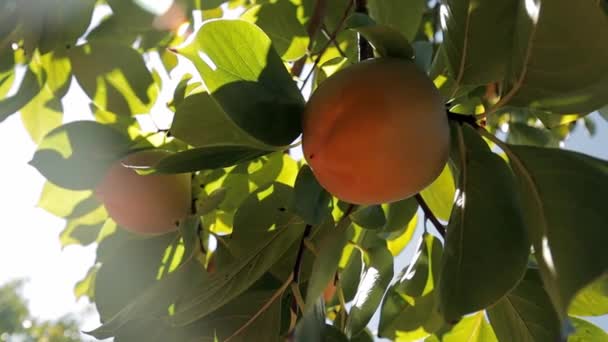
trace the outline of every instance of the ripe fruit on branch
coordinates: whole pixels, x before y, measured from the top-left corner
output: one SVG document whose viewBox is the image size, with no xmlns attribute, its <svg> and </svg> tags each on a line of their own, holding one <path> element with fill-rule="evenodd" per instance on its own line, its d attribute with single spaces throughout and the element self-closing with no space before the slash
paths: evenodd
<svg viewBox="0 0 608 342">
<path fill-rule="evenodd" d="M 376 204 L 400 200 L 416 194 L 437 178 L 444 167 L 448 157 L 450 136 L 447 117 L 441 96 L 427 76 L 410 61 L 390 58 L 380 58 L 362 62 L 341 71 L 324 81 L 311 96 L 303 116 L 303 145 L 304 155 L 321 185 L 338 198 L 356 204 Z"/>
<path fill-rule="evenodd" d="M 169 153 L 164 151 L 144 151 L 129 155 L 123 159 L 115 162 L 109 169 L 105 176 L 95 189 L 95 194 L 105 206 L 110 217 L 119 225 L 127 230 L 141 234 L 160 234 L 176 230 L 178 221 L 188 215 L 191 202 L 191 178 L 189 174 L 158 175 L 140 175 L 134 169 L 123 166 L 125 164 L 145 167 L 153 166 Z"/>
</svg>

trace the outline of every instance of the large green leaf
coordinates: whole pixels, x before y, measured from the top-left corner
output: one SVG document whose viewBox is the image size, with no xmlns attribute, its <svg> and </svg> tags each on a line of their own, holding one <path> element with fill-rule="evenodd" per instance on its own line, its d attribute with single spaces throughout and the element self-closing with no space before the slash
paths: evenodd
<svg viewBox="0 0 608 342">
<path fill-rule="evenodd" d="M 596 1 L 582 1 L 554 0 L 548 1 L 520 2 L 514 31 L 510 65 L 507 75 L 507 91 L 514 95 L 508 103 L 512 105 L 524 107 L 530 106 L 537 109 L 565 113 L 591 112 L 606 104 L 608 96 L 608 23 L 608 17 L 600 11 Z"/>
<path fill-rule="evenodd" d="M 70 50 L 69 55 L 73 70 L 72 71 L 78 82 L 97 107 L 120 115 L 143 114 L 149 112 L 156 99 L 158 92 L 157 87 L 150 72 L 146 66 L 141 54 L 129 46 L 114 42 L 105 41 L 103 42 L 93 42 Z"/>
<path fill-rule="evenodd" d="M 461 85 L 479 85 L 503 79 L 506 59 L 510 51 L 512 30 L 517 6 L 520 2 L 516 0 L 481 1 L 477 0 L 446 0 L 440 8 L 440 19 L 444 34 L 443 53 L 445 53 L 450 74 L 454 78 L 457 87 Z"/>
<path fill-rule="evenodd" d="M 429 186 L 423 190 L 422 189 L 421 195 L 436 217 L 444 221 L 448 221 L 449 219 L 452 208 L 456 189 L 453 175 L 449 167 L 446 165 L 444 169 L 437 179 Z"/>
<path fill-rule="evenodd" d="M 252 22 L 258 25 L 271 39 L 274 47 L 284 60 L 288 61 L 292 61 L 302 57 L 306 53 L 310 38 L 305 28 L 299 20 L 297 16 L 299 8 L 292 1 L 286 0 L 280 0 L 273 3 L 265 3 L 250 8 L 241 18 Z"/>
<path fill-rule="evenodd" d="M 445 342 L 460 342 L 464 341 L 471 342 L 496 342 L 498 341 L 491 326 L 485 319 L 483 312 L 480 312 L 475 315 L 469 316 L 463 319 L 457 324 L 447 333 L 443 336 L 442 341 Z"/>
<path fill-rule="evenodd" d="M 84 34 L 90 23 L 94 9 L 96 4 L 96 0 L 46 0 L 35 5 L 43 7 L 44 19 L 39 42 L 39 49 L 43 52 L 62 49 L 69 49 L 76 44 L 77 40 Z M 27 25 L 31 23 L 23 23 Z"/>
<path fill-rule="evenodd" d="M 573 325 L 575 329 L 574 333 L 568 337 L 568 342 L 585 342 L 589 341 L 598 342 L 608 342 L 608 334 L 601 328 L 587 321 L 578 318 L 570 317 L 570 321 Z"/>
<path fill-rule="evenodd" d="M 60 242 L 63 247 L 73 244 L 84 246 L 88 245 L 96 241 L 108 217 L 107 211 L 106 211 L 104 206 L 98 204 L 95 208 L 79 216 L 70 218 L 66 221 L 66 226 L 60 234 Z"/>
<path fill-rule="evenodd" d="M 101 180 L 110 164 L 124 156 L 129 150 L 130 140 L 111 128 L 92 121 L 75 121 L 59 127 L 53 130 L 42 139 L 30 163 L 44 176 L 50 181 L 63 188 L 74 190 L 81 190 L 92 189 Z"/>
<path fill-rule="evenodd" d="M 45 87 L 41 89 L 39 93 L 27 104 L 20 110 L 21 119 L 24 127 L 33 141 L 38 144 L 47 133 L 61 125 L 63 118 L 63 107 L 59 98 L 55 97 L 50 89 Z"/>
<path fill-rule="evenodd" d="M 347 27 L 356 31 L 361 35 L 365 37 L 374 48 L 376 52 L 379 56 L 401 58 L 411 61 L 414 57 L 414 51 L 408 40 L 396 29 L 390 26 L 380 25 L 364 13 L 353 13 L 348 19 L 346 23 Z"/>
<path fill-rule="evenodd" d="M 91 198 L 93 193 L 89 190 L 75 191 L 70 190 L 59 187 L 48 181 L 44 184 L 37 206 L 56 216 L 64 218 L 73 216 L 76 211 L 77 213 L 77 208 L 86 203 Z"/>
<path fill-rule="evenodd" d="M 374 20 L 380 24 L 390 26 L 399 31 L 410 43 L 414 39 L 420 25 L 424 11 L 426 10 L 426 0 L 369 0 L 367 4 L 370 15 Z"/>
<path fill-rule="evenodd" d="M 152 342 L 175 341 L 187 341 L 208 342 L 223 341 L 237 332 L 237 330 L 243 328 L 238 334 L 232 337 L 231 341 L 238 342 L 254 341 L 258 339 L 270 342 L 280 342 L 279 334 L 281 302 L 276 300 L 253 321 L 248 322 L 256 313 L 260 312 L 261 308 L 272 299 L 273 292 L 268 289 L 260 289 L 246 292 L 225 305 L 209 316 L 184 327 L 173 327 L 163 320 L 156 318 L 132 322 L 121 330 L 116 336 L 117 341 L 147 341 Z"/>
<path fill-rule="evenodd" d="M 19 88 L 15 94 L 9 97 L 0 100 L 0 123 L 10 116 L 18 111 L 32 100 L 41 90 L 41 88 L 36 75 L 29 67 L 20 84 Z"/>
<path fill-rule="evenodd" d="M 366 258 L 367 264 L 358 289 L 354 302 L 354 304 L 350 310 L 346 327 L 347 334 L 354 337 L 363 331 L 376 311 L 393 276 L 393 257 L 389 250 L 385 246 L 369 249 Z"/>
<path fill-rule="evenodd" d="M 113 250 L 111 257 L 104 261 L 95 278 L 95 303 L 102 322 L 106 322 L 121 310 L 125 305 L 133 300 L 143 291 L 157 280 L 159 269 L 163 263 L 163 257 L 166 249 L 176 238 L 176 233 L 146 239 L 131 239 L 125 241 Z"/>
<path fill-rule="evenodd" d="M 378 232 L 379 236 L 390 240 L 400 237 L 408 228 L 410 223 L 416 214 L 418 209 L 418 204 L 414 198 L 407 199 L 382 205 L 382 208 L 384 212 L 385 221 L 386 221 L 382 228 Z"/>
<path fill-rule="evenodd" d="M 435 331 L 442 322 L 437 309 L 436 288 L 442 253 L 442 246 L 440 241 L 429 233 L 420 238 L 420 244 L 410 265 L 403 269 L 397 278 L 398 282 L 390 287 L 382 303 L 378 336 L 393 339 L 397 336 L 401 336 L 419 330 L 425 336 Z"/>
<path fill-rule="evenodd" d="M 228 146 L 232 145 L 247 146 L 268 149 L 272 149 L 272 147 L 263 143 L 252 137 L 235 124 L 214 99 L 207 93 L 198 93 L 186 97 L 177 107 L 170 131 L 176 137 L 195 147 L 220 146 Z"/>
<path fill-rule="evenodd" d="M 280 57 L 272 47 L 270 38 L 257 26 L 247 22 L 238 20 L 217 20 L 208 22 L 201 27 L 194 38 L 188 45 L 179 48 L 178 52 L 188 58 L 194 63 L 201 75 L 208 90 L 234 122 L 251 135 L 264 142 L 273 145 L 287 145 L 297 138 L 301 131 L 300 116 L 303 109 L 303 98 L 296 85 L 287 71 Z"/>
<path fill-rule="evenodd" d="M 45 81 L 45 88 L 47 88 L 59 99 L 65 95 L 70 87 L 72 78 L 71 65 L 69 58 L 63 53 L 52 52 L 41 56 L 39 60 L 41 69 L 44 74 Z"/>
<path fill-rule="evenodd" d="M 608 163 L 579 153 L 555 149 L 526 146 L 509 146 L 509 157 L 511 165 L 517 176 L 523 204 L 527 228 L 533 244 L 543 280 L 553 304 L 563 320 L 570 303 L 578 291 L 606 273 L 608 269 L 608 258 L 605 247 L 608 243 L 608 232 L 603 228 L 608 219 L 608 212 L 605 207 L 604 200 L 608 195 Z"/>
<path fill-rule="evenodd" d="M 351 223 L 349 217 L 343 217 L 340 221 L 324 238 L 317 247 L 318 254 L 312 266 L 311 277 L 308 283 L 306 294 L 305 308 L 304 311 L 307 312 L 312 309 L 316 302 L 320 298 L 328 284 L 333 281 L 335 274 L 338 269 L 340 258 L 349 238 L 349 230 L 347 229 Z"/>
<path fill-rule="evenodd" d="M 295 209 L 297 213 L 311 225 L 316 225 L 326 220 L 330 213 L 331 196 L 317 181 L 312 171 L 308 165 L 303 165 L 300 169 L 295 184 Z"/>
<path fill-rule="evenodd" d="M 558 341 L 560 337 L 560 325 L 558 317 L 543 286 L 542 281 L 537 270 L 529 269 L 524 278 L 515 289 L 493 306 L 487 310 L 488 317 L 499 340 L 504 341 L 532 342 L 541 341 Z"/>
<path fill-rule="evenodd" d="M 221 168 L 230 166 L 257 158 L 270 152 L 246 146 L 227 145 L 225 146 L 210 146 L 197 148 L 175 153 L 164 158 L 157 163 L 154 167 L 155 171 L 163 173 L 176 173 L 193 172 L 201 170 Z"/>
<path fill-rule="evenodd" d="M 568 314 L 579 316 L 599 316 L 608 314 L 608 276 L 604 275 L 577 293 L 577 295 L 571 303 L 568 309 Z"/>
<path fill-rule="evenodd" d="M 447 321 L 452 321 L 462 316 L 485 308 L 496 302 L 515 286 L 524 275 L 530 249 L 516 190 L 515 178 L 504 160 L 492 152 L 482 138 L 470 126 L 456 126 L 460 165 L 460 173 L 459 190 L 448 227 L 439 288 L 439 294 L 441 311 Z"/>
<path fill-rule="evenodd" d="M 292 243 L 302 236 L 303 231 L 302 226 L 297 224 L 275 229 L 265 234 L 258 234 L 255 246 L 239 257 L 231 264 L 211 275 L 208 280 L 200 284 L 192 290 L 182 293 L 181 297 L 185 302 L 177 308 L 174 315 L 168 318 L 171 324 L 179 326 L 186 325 L 204 317 L 216 310 L 245 291 L 278 261 L 288 250 Z"/>
</svg>

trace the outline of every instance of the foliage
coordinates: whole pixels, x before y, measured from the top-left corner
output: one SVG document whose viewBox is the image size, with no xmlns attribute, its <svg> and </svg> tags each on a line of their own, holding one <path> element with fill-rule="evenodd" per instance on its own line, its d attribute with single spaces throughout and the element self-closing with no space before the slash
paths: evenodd
<svg viewBox="0 0 608 342">
<path fill-rule="evenodd" d="M 608 162 L 558 148 L 579 121 L 594 135 L 593 111 L 608 118 L 608 6 L 605 1 L 587 0 L 443 0 L 367 0 L 368 14 L 361 10 L 362 0 L 176 0 L 171 7 L 153 11 L 155 1 L 116 0 L 96 1 L 55 0 L 0 1 L 0 122 L 17 114 L 38 148 L 30 162 L 47 180 L 38 205 L 67 222 L 60 237 L 62 244 L 97 244 L 97 260 L 74 291 L 96 303 L 103 325 L 89 333 L 98 338 L 117 336 L 117 341 L 278 341 L 291 337 L 298 341 L 371 341 L 372 335 L 400 341 L 554 341 L 562 337 L 574 341 L 604 341 L 607 334 L 579 317 L 608 315 L 608 210 Z M 379 57 L 411 59 L 430 76 L 444 97 L 452 129 L 450 162 L 436 181 L 417 196 L 399 202 L 360 207 L 345 203 L 325 191 L 296 152 L 306 98 L 325 78 L 365 58 L 366 37 Z M 153 237 L 132 235 L 112 221 L 93 191 L 111 163 L 134 151 L 156 148 L 169 152 L 168 156 L 140 173 L 192 173 L 193 209 L 176 232 Z M 25 333 L 19 324 L 29 315 L 22 301 L 15 293 L 18 283 L 1 289 L 0 330 L 13 334 L 74 329 L 71 321 L 52 326 L 38 323 Z M 94 120 L 67 122 L 63 116 L 66 95 L 71 86 L 81 87 Z M 404 270 L 394 270 L 395 259 L 411 242 L 420 223 L 426 228 L 410 264 Z M 170 124 L 153 132 L 144 131 L 139 122 L 165 116 Z M 336 295 L 325 303 L 322 294 L 329 281 L 337 285 Z M 99 22 L 90 22 L 94 12 L 111 8 Z M 379 312 L 379 328 L 369 323 L 373 315 Z M 166 104 L 162 94 L 174 94 Z"/>
<path fill-rule="evenodd" d="M 6 341 L 17 340 L 27 342 L 41 341 L 66 342 L 77 342 L 81 341 L 79 328 L 79 323 L 75 318 L 67 316 L 54 321 L 42 321 L 32 317 L 27 307 L 27 303 L 21 293 L 24 281 L 16 280 L 5 284 L 0 287 L 0 341 Z"/>
</svg>

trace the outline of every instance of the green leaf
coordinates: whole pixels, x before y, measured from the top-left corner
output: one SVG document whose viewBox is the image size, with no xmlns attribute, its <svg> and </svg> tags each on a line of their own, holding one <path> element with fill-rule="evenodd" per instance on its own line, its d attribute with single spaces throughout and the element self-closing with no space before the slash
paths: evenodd
<svg viewBox="0 0 608 342">
<path fill-rule="evenodd" d="M 156 171 L 162 173 L 178 173 L 193 172 L 201 170 L 221 168 L 230 166 L 257 158 L 270 152 L 244 146 L 209 146 L 207 147 L 196 148 L 172 154 L 159 161 L 153 168 Z"/>
<path fill-rule="evenodd" d="M 351 223 L 349 217 L 343 217 L 340 221 L 324 238 L 317 247 L 318 253 L 313 265 L 311 273 L 311 277 L 308 283 L 306 294 L 305 306 L 304 311 L 307 312 L 312 309 L 316 302 L 320 298 L 328 284 L 334 279 L 340 260 L 343 250 L 347 243 L 349 236 L 349 230 L 347 229 Z"/>
<path fill-rule="evenodd" d="M 437 179 L 429 186 L 422 191 L 421 194 L 423 198 L 437 218 L 447 222 L 449 220 L 452 209 L 455 192 L 456 190 L 453 176 L 450 168 L 446 165 L 444 169 Z"/>
<path fill-rule="evenodd" d="M 108 306 L 110 318 L 103 320 L 103 325 L 92 331 L 87 333 L 99 339 L 112 337 L 124 329 L 127 323 L 139 320 L 154 320 L 167 314 L 167 309 L 181 293 L 195 290 L 196 286 L 207 279 L 207 274 L 193 255 L 185 255 L 181 258 L 183 263 L 176 269 L 168 272 L 164 268 L 174 266 L 170 256 L 177 254 L 177 234 L 173 233 L 148 239 L 135 238 L 122 231 L 118 231 L 102 241 L 97 250 L 97 260 L 112 265 L 108 270 L 109 275 L 106 280 L 108 302 L 102 305 Z M 199 221 L 198 217 L 192 216 L 181 222 L 180 231 L 194 230 Z M 113 297 L 111 292 L 117 288 L 122 291 L 126 289 L 128 293 L 120 292 L 120 296 Z M 126 273 L 132 265 L 139 265 L 135 272 Z M 124 255 L 134 260 L 126 264 L 123 259 Z M 112 278 L 118 273 L 118 279 Z M 120 261 L 121 265 L 113 264 Z M 162 273 L 166 275 L 161 278 Z"/>
<path fill-rule="evenodd" d="M 509 123 L 509 133 L 506 141 L 511 144 L 522 145 L 532 145 L 546 147 L 558 147 L 560 141 L 549 131 L 543 128 L 533 127 L 523 123 Z"/>
<path fill-rule="evenodd" d="M 288 61 L 293 61 L 298 59 L 306 53 L 310 38 L 305 28 L 298 19 L 297 14 L 299 8 L 290 1 L 283 0 L 272 3 L 266 3 L 252 7 L 240 17 L 258 25 L 271 39 L 274 47 L 283 60 Z"/>
<path fill-rule="evenodd" d="M 56 216 L 64 218 L 69 217 L 73 214 L 78 206 L 92 197 L 92 191 L 88 190 L 78 191 L 74 191 L 62 188 L 57 186 L 48 181 L 44 184 L 37 206 Z"/>
<path fill-rule="evenodd" d="M 278 229 L 292 229 L 303 231 L 304 226 L 304 222 L 295 215 L 294 210 L 294 189 L 286 185 L 279 183 L 272 183 L 268 185 L 260 188 L 251 194 L 241 203 L 234 216 L 233 227 L 233 232 L 229 242 L 229 246 L 237 258 L 253 249 L 258 243 L 257 239 L 271 231 Z"/>
<path fill-rule="evenodd" d="M 407 199 L 382 205 L 382 209 L 384 210 L 384 215 L 386 218 L 386 222 L 380 231 L 378 231 L 378 235 L 383 238 L 391 240 L 400 237 L 408 228 L 410 223 L 416 214 L 418 209 L 418 204 L 414 198 Z"/>
<path fill-rule="evenodd" d="M 111 128 L 92 121 L 75 121 L 59 127 L 53 130 L 42 139 L 30 163 L 47 179 L 60 187 L 72 190 L 85 190 L 94 188 L 104 175 L 110 164 L 126 155 L 129 150 L 129 139 Z"/>
<path fill-rule="evenodd" d="M 95 303 L 102 322 L 106 322 L 117 313 L 128 303 L 137 298 L 141 291 L 156 282 L 159 269 L 163 263 L 163 256 L 166 249 L 176 238 L 176 233 L 146 239 L 132 239 L 125 241 L 117 248 L 113 249 L 111 257 L 104 261 L 96 276 L 95 283 Z"/>
<path fill-rule="evenodd" d="M 94 42 L 70 50 L 69 55 L 73 70 L 73 74 L 80 85 L 97 107 L 121 115 L 127 115 L 149 113 L 158 93 L 157 86 L 140 53 L 129 46 L 110 41 Z"/>
<path fill-rule="evenodd" d="M 529 269 L 524 278 L 513 291 L 487 310 L 488 317 L 497 336 L 500 341 L 519 341 L 524 342 L 547 341 L 560 341 L 560 325 L 558 317 L 543 286 L 542 281 L 537 270 Z"/>
<path fill-rule="evenodd" d="M 10 116 L 18 111 L 32 100 L 41 90 L 36 74 L 29 68 L 28 68 L 20 85 L 19 88 L 15 94 L 9 97 L 0 100 L 0 123 Z"/>
<path fill-rule="evenodd" d="M 420 243 L 409 266 L 403 269 L 397 278 L 398 282 L 390 287 L 382 303 L 378 336 L 393 339 L 397 336 L 406 335 L 410 332 L 427 336 L 436 329 L 437 322 L 442 322 L 438 313 L 435 287 L 438 276 L 442 252 L 443 248 L 440 241 L 432 235 L 426 234 L 419 239 Z"/>
<path fill-rule="evenodd" d="M 41 56 L 40 59 L 40 64 L 45 75 L 46 82 L 45 87 L 49 89 L 54 96 L 61 99 L 67 92 L 71 84 L 72 76 L 70 59 L 65 54 L 52 52 Z"/>
<path fill-rule="evenodd" d="M 67 220 L 66 226 L 60 235 L 60 242 L 62 247 L 74 244 L 85 246 L 90 244 L 96 241 L 108 217 L 107 213 L 104 206 L 98 204 L 96 208 L 78 217 L 74 217 Z"/>
<path fill-rule="evenodd" d="M 255 247 L 249 250 L 224 269 L 212 274 L 207 281 L 200 284 L 192 290 L 181 294 L 181 298 L 187 298 L 187 302 L 177 308 L 174 315 L 168 318 L 172 325 L 182 326 L 193 322 L 206 316 L 219 308 L 245 291 L 278 261 L 295 241 L 302 236 L 303 230 L 301 225 L 290 225 L 290 226 L 274 230 L 262 235 L 258 235 Z"/>
<path fill-rule="evenodd" d="M 447 58 L 449 73 L 454 79 L 457 88 L 463 85 L 481 85 L 504 78 L 506 60 L 510 53 L 512 38 L 512 33 L 518 1 L 510 0 L 500 0 L 491 2 L 475 0 L 447 0 L 440 8 L 440 19 L 444 33 L 443 52 Z"/>
<path fill-rule="evenodd" d="M 570 322 L 574 325 L 575 331 L 573 334 L 568 337 L 568 342 L 585 342 L 589 341 L 600 342 L 608 342 L 608 334 L 601 328 L 587 321 L 574 317 L 570 317 Z"/>
<path fill-rule="evenodd" d="M 510 151 L 508 155 L 512 168 L 517 176 L 523 205 L 526 225 L 533 244 L 543 280 L 553 304 L 560 315 L 564 319 L 566 311 L 575 294 L 608 271 L 608 258 L 605 247 L 608 243 L 608 233 L 603 227 L 608 220 L 608 216 L 603 199 L 608 196 L 608 163 L 579 153 L 555 149 L 526 146 L 509 146 Z"/>
<path fill-rule="evenodd" d="M 409 41 L 413 41 L 421 23 L 423 14 L 427 8 L 425 0 L 369 0 L 367 4 L 370 15 L 377 23 L 391 27 L 397 30 Z"/>
<path fill-rule="evenodd" d="M 36 96 L 20 110 L 21 119 L 24 127 L 34 142 L 39 143 L 47 133 L 61 125 L 63 118 L 63 107 L 59 98 L 55 97 L 49 88 L 42 88 Z"/>
<path fill-rule="evenodd" d="M 474 315 L 470 316 L 463 319 L 456 325 L 452 329 L 452 330 L 444 335 L 442 341 L 445 342 L 460 342 L 464 341 L 471 342 L 496 342 L 498 341 L 490 325 L 486 321 L 483 312 L 480 312 Z"/>
<path fill-rule="evenodd" d="M 386 222 L 387 222 L 382 206 L 378 205 L 372 205 L 368 206 L 359 207 L 355 212 L 350 215 L 353 222 L 363 228 L 372 230 L 379 229 L 385 226 Z"/>
<path fill-rule="evenodd" d="M 231 145 L 246 146 L 270 150 L 274 147 L 263 143 L 252 137 L 235 124 L 214 99 L 207 93 L 198 93 L 186 97 L 182 102 L 178 104 L 174 119 L 170 131 L 174 136 L 195 147 L 222 146 Z"/>
<path fill-rule="evenodd" d="M 295 209 L 297 214 L 305 220 L 308 224 L 315 225 L 319 224 L 324 221 L 330 214 L 331 195 L 318 183 L 312 171 L 308 165 L 303 165 L 300 169 L 295 184 Z"/>
<path fill-rule="evenodd" d="M 378 25 L 367 15 L 360 13 L 354 13 L 347 19 L 346 24 L 348 28 L 356 31 L 367 39 L 381 57 L 393 57 L 413 60 L 414 56 L 414 51 L 408 40 L 398 31 L 390 26 Z"/>
<path fill-rule="evenodd" d="M 40 38 L 38 44 L 40 50 L 44 53 L 53 50 L 68 49 L 76 44 L 77 40 L 84 34 L 89 25 L 96 4 L 96 0 L 47 0 L 40 4 L 43 8 L 44 19 Z"/>
<path fill-rule="evenodd" d="M 385 246 L 370 249 L 366 257 L 368 261 L 358 289 L 354 304 L 350 310 L 346 327 L 347 334 L 350 336 L 356 336 L 364 330 L 379 306 L 386 290 L 393 277 L 393 256 L 387 248 Z"/>
<path fill-rule="evenodd" d="M 600 316 L 608 314 L 608 276 L 604 275 L 577 293 L 577 295 L 571 303 L 568 309 L 568 314 L 578 316 Z"/>
<path fill-rule="evenodd" d="M 608 54 L 608 18 L 598 8 L 597 1 L 580 1 L 556 0 L 552 1 L 535 2 L 527 6 L 520 6 L 517 14 L 511 56 L 510 66 L 507 72 L 506 84 L 507 96 L 513 95 L 508 104 L 515 106 L 526 107 L 566 114 L 591 112 L 605 105 L 608 97 L 608 65 L 605 61 Z M 564 25 L 564 23 L 578 23 L 575 25 Z M 496 38 L 492 33 L 492 39 Z"/>
<path fill-rule="evenodd" d="M 282 146 L 291 143 L 301 132 L 300 118 L 304 102 L 302 96 L 279 56 L 273 48 L 269 37 L 258 27 L 248 22 L 237 20 L 217 20 L 207 22 L 200 28 L 195 37 L 187 46 L 180 48 L 178 52 L 192 61 L 200 73 L 209 92 L 236 124 L 254 137 L 270 145 Z"/>
<path fill-rule="evenodd" d="M 516 189 L 515 177 L 503 159 L 492 152 L 480 136 L 469 125 L 457 127 L 457 140 L 459 144 L 460 175 L 459 190 L 448 227 L 439 288 L 440 308 L 447 321 L 453 321 L 466 314 L 483 309 L 496 302 L 515 286 L 524 275 L 530 251 Z"/>
</svg>

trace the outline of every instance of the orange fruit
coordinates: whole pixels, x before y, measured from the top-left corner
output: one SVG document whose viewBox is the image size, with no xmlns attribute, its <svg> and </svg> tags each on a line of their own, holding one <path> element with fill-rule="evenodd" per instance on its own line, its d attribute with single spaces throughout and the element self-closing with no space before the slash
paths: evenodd
<svg viewBox="0 0 608 342">
<path fill-rule="evenodd" d="M 121 227 L 132 232 L 142 234 L 161 234 L 176 230 L 179 221 L 188 215 L 191 203 L 191 174 L 151 175 L 140 175 L 134 169 L 126 167 L 123 163 L 130 165 L 144 166 L 152 166 L 168 154 L 168 152 L 156 150 L 133 153 L 122 160 L 117 161 L 110 167 L 102 181 L 98 185 L 95 190 L 96 195 L 104 205 L 110 217 Z"/>
<path fill-rule="evenodd" d="M 347 202 L 358 204 L 376 204 L 400 200 L 418 193 L 437 178 L 447 162 L 450 138 L 447 116 L 441 96 L 427 76 L 410 61 L 390 58 L 379 58 L 362 62 L 338 72 L 320 84 L 309 100 L 303 115 L 303 135 L 302 139 L 304 156 L 320 184 L 333 195 Z"/>
</svg>

